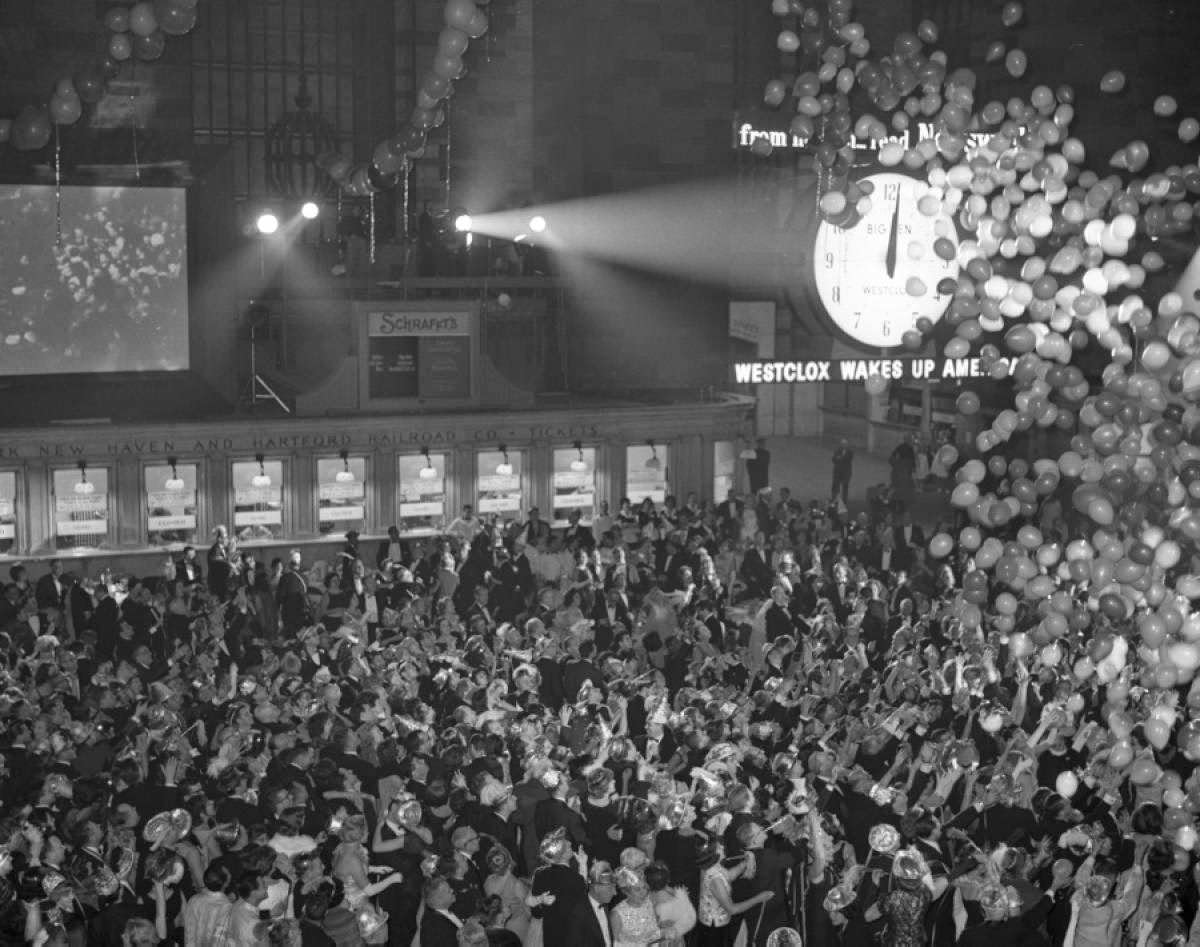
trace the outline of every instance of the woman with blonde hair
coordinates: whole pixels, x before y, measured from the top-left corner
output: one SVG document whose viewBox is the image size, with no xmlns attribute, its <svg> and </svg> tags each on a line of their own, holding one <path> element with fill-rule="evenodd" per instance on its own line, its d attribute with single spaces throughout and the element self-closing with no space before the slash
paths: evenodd
<svg viewBox="0 0 1200 947">
<path fill-rule="evenodd" d="M 484 895 L 499 900 L 500 909 L 495 925 L 512 932 L 524 942 L 532 919 L 526 900 L 530 890 L 528 884 L 514 874 L 514 860 L 510 852 L 502 845 L 496 844 L 490 848 L 486 857 L 486 862 L 489 873 L 483 884 Z"/>
<path fill-rule="evenodd" d="M 342 823 L 338 832 L 340 843 L 334 851 L 332 862 L 332 876 L 344 885 L 346 902 L 359 919 L 364 941 L 369 944 L 382 944 L 388 941 L 387 915 L 377 909 L 371 899 L 384 890 L 404 880 L 400 872 L 392 872 L 377 882 L 371 883 L 368 876 L 370 867 L 365 843 L 367 836 L 366 820 L 361 814 L 342 815 Z"/>
</svg>

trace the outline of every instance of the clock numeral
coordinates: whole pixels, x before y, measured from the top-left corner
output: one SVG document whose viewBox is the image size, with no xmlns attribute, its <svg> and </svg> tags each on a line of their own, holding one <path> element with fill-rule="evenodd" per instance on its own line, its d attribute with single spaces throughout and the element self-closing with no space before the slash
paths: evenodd
<svg viewBox="0 0 1200 947">
<path fill-rule="evenodd" d="M 860 328 L 862 320 L 862 312 L 854 312 L 855 318 L 854 328 L 856 329 Z"/>
<path fill-rule="evenodd" d="M 899 184 L 896 182 L 886 183 L 884 187 L 884 201 L 893 201 L 899 196 Z"/>
<path fill-rule="evenodd" d="M 885 338 L 890 337 L 890 322 L 886 320 L 882 322 L 881 328 L 882 334 Z"/>
<path fill-rule="evenodd" d="M 825 262 L 825 266 L 828 270 L 834 268 L 834 264 L 835 260 L 834 255 L 830 252 L 826 252 L 824 256 Z"/>
<path fill-rule="evenodd" d="M 841 303 L 841 289 L 840 285 L 836 285 L 832 287 L 831 294 L 832 300 L 837 303 Z"/>
</svg>

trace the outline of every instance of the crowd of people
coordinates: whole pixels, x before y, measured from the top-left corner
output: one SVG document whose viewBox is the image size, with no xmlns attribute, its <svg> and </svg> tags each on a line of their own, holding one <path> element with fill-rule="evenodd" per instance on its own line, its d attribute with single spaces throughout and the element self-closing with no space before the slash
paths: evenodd
<svg viewBox="0 0 1200 947">
<path fill-rule="evenodd" d="M 555 530 L 537 514 L 502 525 L 465 510 L 442 537 L 410 542 L 396 531 L 370 549 L 352 531 L 335 561 L 260 563 L 220 529 L 206 556 L 190 548 L 154 577 L 73 577 L 57 563 L 35 581 L 16 565 L 0 606 L 0 838 L 0 944 L 229 946 L 304 945 L 668 947 L 722 945 L 1164 945 L 1196 942 L 1197 879 L 1182 813 L 1200 808 L 1200 779 L 1187 752 L 1145 749 L 1121 766 L 1102 690 L 1068 671 L 1094 638 L 1085 623 L 1060 640 L 1060 661 L 1014 649 L 1006 630 L 1032 627 L 1042 616 L 1022 605 L 1009 622 L 964 620 L 963 580 L 973 567 L 968 554 L 931 560 L 926 539 L 953 522 L 916 524 L 901 502 L 883 495 L 861 514 L 847 511 L 848 457 L 836 457 L 830 503 L 767 487 L 747 496 L 628 505 Z M 1200 688 L 1179 685 L 1180 713 L 1199 705 Z M 1149 757 L 1162 767 L 1154 781 L 1129 777 Z"/>
</svg>

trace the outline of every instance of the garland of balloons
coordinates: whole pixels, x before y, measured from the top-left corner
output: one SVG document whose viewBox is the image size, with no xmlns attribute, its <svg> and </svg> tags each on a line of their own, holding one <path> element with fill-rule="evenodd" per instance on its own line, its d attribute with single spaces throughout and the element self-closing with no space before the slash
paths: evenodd
<svg viewBox="0 0 1200 947">
<path fill-rule="evenodd" d="M 347 156 L 334 152 L 318 157 L 318 163 L 347 195 L 363 197 L 394 188 L 413 160 L 423 155 L 429 130 L 441 126 L 445 120 L 446 101 L 451 94 L 453 82 L 465 73 L 463 58 L 471 40 L 483 38 L 490 24 L 480 5 L 486 5 L 490 0 L 447 0 L 443 11 L 445 27 L 439 34 L 437 49 L 430 67 L 419 84 L 415 104 L 405 125 L 392 136 L 379 142 L 369 162 L 356 164 Z"/>
<path fill-rule="evenodd" d="M 104 15 L 104 25 L 108 35 L 105 59 L 85 65 L 71 76 L 64 76 L 58 80 L 47 104 L 30 104 L 21 109 L 15 119 L 0 119 L 0 144 L 8 142 L 19 151 L 37 151 L 48 145 L 57 127 L 73 125 L 81 118 L 84 104 L 94 105 L 103 97 L 110 81 L 118 74 L 121 63 L 134 57 L 142 61 L 155 61 L 163 55 L 168 36 L 184 36 L 196 26 L 198 0 L 142 0 L 130 6 L 112 6 Z"/>
<path fill-rule="evenodd" d="M 1186 779 L 1160 754 L 1173 741 L 1187 761 L 1200 762 L 1200 323 L 1200 253 L 1174 290 L 1149 295 L 1147 277 L 1168 267 L 1154 240 L 1191 234 L 1200 205 L 1200 167 L 1195 163 L 1154 170 L 1146 141 L 1130 141 L 1109 158 L 1105 175 L 1086 167 L 1086 145 L 1071 134 L 1075 97 L 1070 85 L 1037 85 L 1023 98 L 979 103 L 979 75 L 971 68 L 950 69 L 932 20 L 896 37 L 889 52 L 873 61 L 862 25 L 852 20 L 850 0 L 772 0 L 779 50 L 801 54 L 806 69 L 791 83 L 775 78 L 764 90 L 768 105 L 795 104 L 791 131 L 812 141 L 817 167 L 829 182 L 816 207 L 820 217 L 848 228 L 871 207 L 870 183 L 850 180 L 850 135 L 880 139 L 920 118 L 936 125 L 935 137 L 881 147 L 879 162 L 923 176 L 928 186 L 917 207 L 925 216 L 950 218 L 963 239 L 903 248 L 914 259 L 931 254 L 959 261 L 960 274 L 935 288 L 950 299 L 944 319 L 952 329 L 943 354 L 955 358 L 976 354 L 992 379 L 1011 379 L 1015 399 L 974 440 L 979 456 L 965 460 L 948 444 L 941 459 L 956 470 L 951 503 L 960 513 L 960 529 L 933 535 L 928 548 L 935 560 L 961 550 L 969 564 L 953 607 L 964 628 L 1000 643 L 1009 659 L 1052 670 L 1072 694 L 1063 711 L 1074 718 L 1085 711 L 1085 693 L 1106 725 L 1106 763 L 1135 785 L 1162 784 L 1166 835 L 1184 855 L 1199 844 L 1200 769 Z M 994 452 L 1017 432 L 1055 428 L 1070 436 L 1070 450 L 1031 462 Z M 989 45 L 985 58 L 1020 79 L 1030 65 L 1009 34 Z M 1187 144 L 1200 136 L 1196 118 L 1175 119 L 1177 100 L 1160 94 L 1152 112 Z M 1041 503 L 1061 497 L 1071 531 L 1061 538 L 1043 533 L 1035 521 Z M 1099 378 L 1088 379 L 1077 356 L 1091 347 L 1112 356 Z M 1025 18 L 1020 2 L 1003 5 L 1000 27 L 1012 33 Z M 1120 94 L 1127 78 L 1113 70 L 1099 84 L 1103 94 Z M 956 404 L 964 416 L 980 413 L 979 395 L 965 390 Z M 915 351 L 934 327 L 926 320 L 902 340 Z M 1068 797 L 1077 790 L 1081 774 L 1063 773 L 1057 787 Z M 984 143 L 968 157 L 968 134 L 986 132 Z M 851 94 L 871 110 L 855 116 Z M 908 293 L 922 295 L 935 289 L 910 283 Z M 759 138 L 754 150 L 769 155 L 770 142 Z"/>
</svg>

